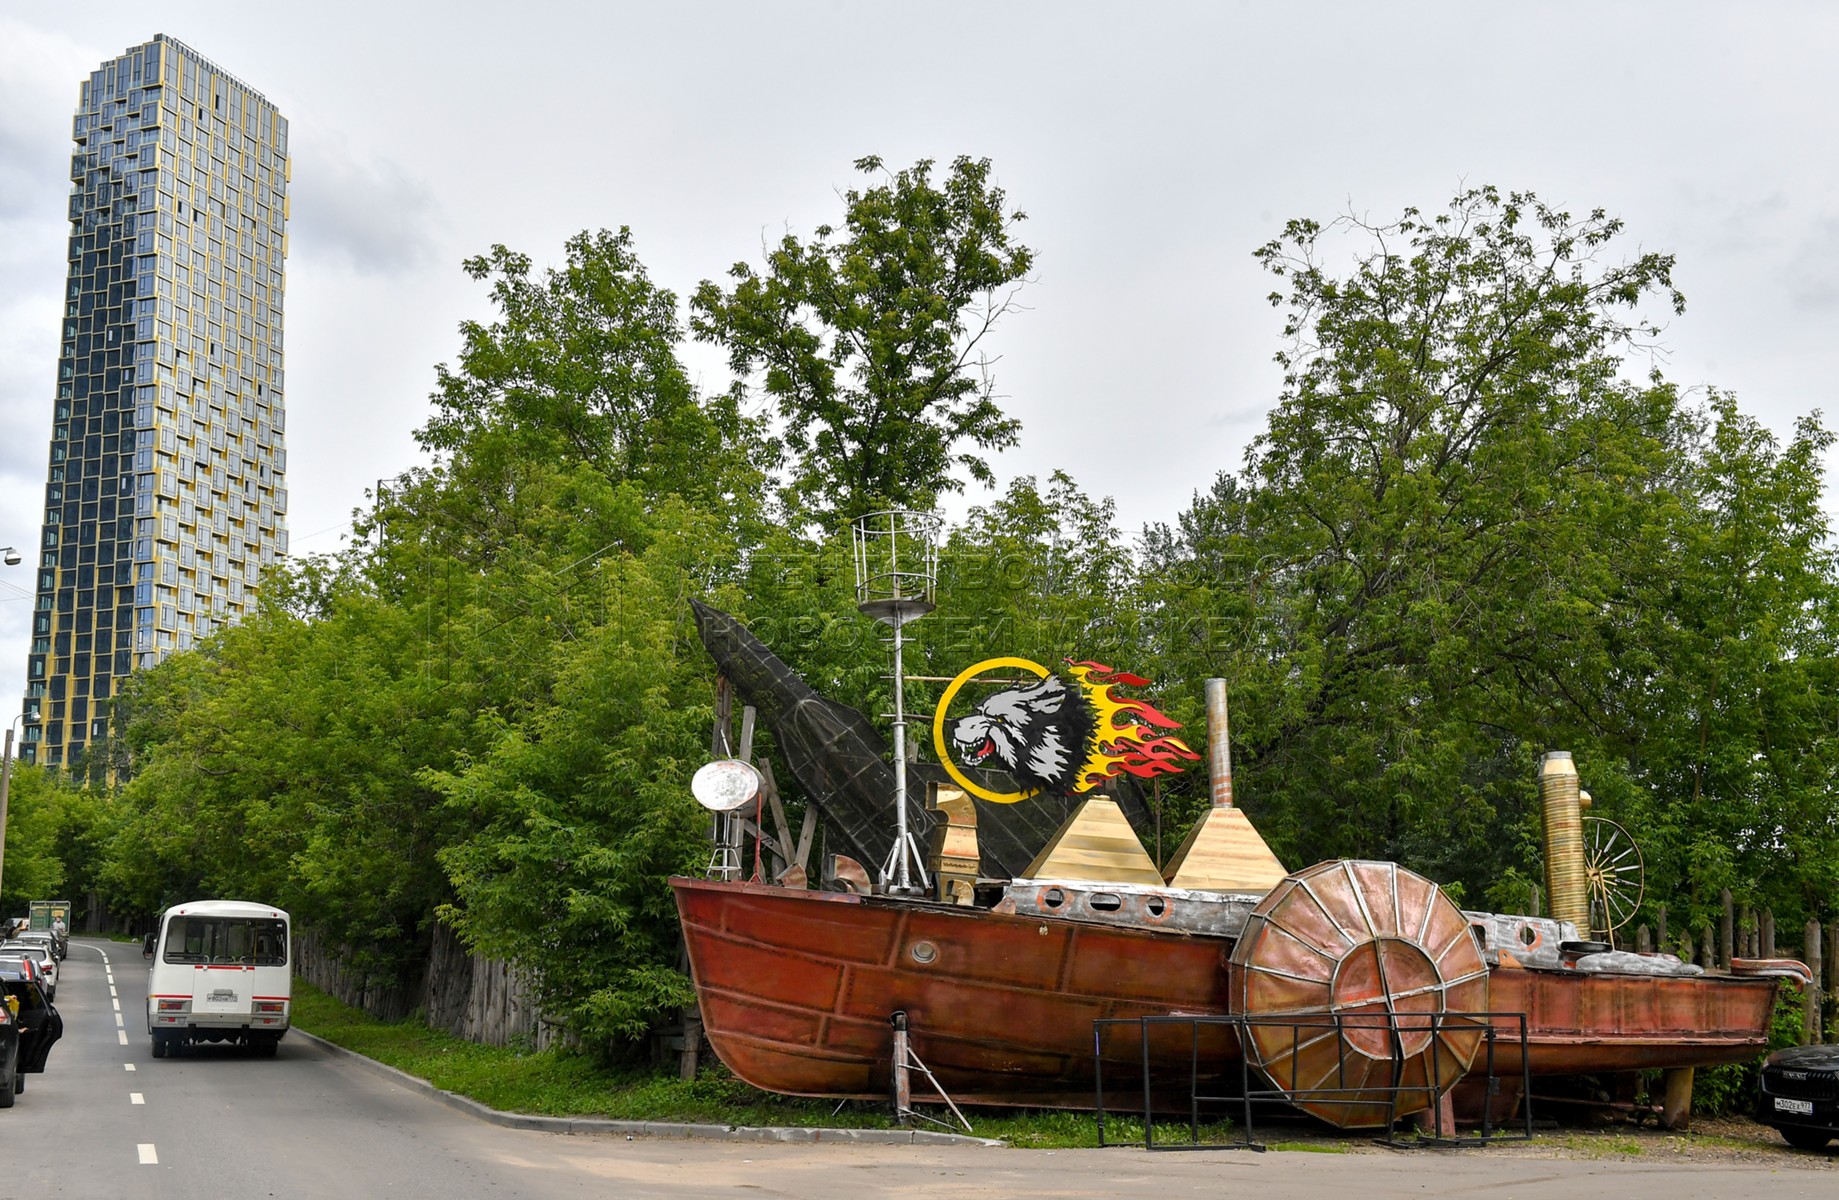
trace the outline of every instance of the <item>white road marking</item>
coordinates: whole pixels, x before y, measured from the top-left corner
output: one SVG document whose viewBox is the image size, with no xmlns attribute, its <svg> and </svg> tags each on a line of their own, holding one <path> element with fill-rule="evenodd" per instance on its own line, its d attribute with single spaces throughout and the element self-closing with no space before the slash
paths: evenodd
<svg viewBox="0 0 1839 1200">
<path fill-rule="evenodd" d="M 133 1072 L 137 1070 L 136 1064 L 132 1063 L 124 1063 L 124 1069 L 129 1072 Z M 125 1032 L 123 1035 L 124 1043 L 125 1045 Z"/>
<path fill-rule="evenodd" d="M 125 1030 L 118 1029 L 118 1034 L 119 1044 L 125 1046 L 129 1044 Z M 132 1069 L 131 1063 L 129 1068 Z"/>
<path fill-rule="evenodd" d="M 158 1161 L 155 1144 L 149 1143 L 137 1144 L 139 1163 L 143 1165 L 157 1165 Z"/>
<path fill-rule="evenodd" d="M 112 999 L 112 1007 L 115 1012 L 119 1013 L 121 1010 L 119 1000 L 117 997 L 116 999 Z"/>
<path fill-rule="evenodd" d="M 117 1010 L 114 1015 L 115 1019 L 115 1023 L 118 1028 L 122 1027 L 124 1023 L 122 1014 Z"/>
<path fill-rule="evenodd" d="M 111 997 L 115 999 L 118 995 L 117 990 L 111 982 L 109 989 Z"/>
<path fill-rule="evenodd" d="M 133 1105 L 144 1105 L 144 1097 L 143 1093 L 135 1092 L 130 1092 L 130 1103 Z"/>
</svg>

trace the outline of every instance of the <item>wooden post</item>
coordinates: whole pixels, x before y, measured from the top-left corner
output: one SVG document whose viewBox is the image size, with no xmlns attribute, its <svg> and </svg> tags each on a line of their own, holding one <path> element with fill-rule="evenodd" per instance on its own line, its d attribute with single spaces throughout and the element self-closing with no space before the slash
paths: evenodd
<svg viewBox="0 0 1839 1200">
<path fill-rule="evenodd" d="M 1646 954 L 1652 951 L 1653 945 L 1649 927 L 1645 924 L 1641 924 L 1636 931 L 1635 947 L 1637 953 Z"/>
<path fill-rule="evenodd" d="M 1665 903 L 1656 906 L 1656 945 L 1664 949 L 1669 943 L 1668 933 L 1667 910 Z"/>
<path fill-rule="evenodd" d="M 1775 922 L 1772 910 L 1764 909 L 1761 913 L 1761 937 L 1760 958 L 1773 958 L 1777 956 Z"/>
<path fill-rule="evenodd" d="M 1537 916 L 1542 916 L 1542 904 L 1541 889 L 1539 884 L 1534 883 L 1530 885 L 1530 905 L 1528 915 Z"/>
<path fill-rule="evenodd" d="M 1814 980 L 1805 990 L 1803 1044 L 1818 1044 L 1823 1040 L 1822 1009 L 1822 931 L 1819 921 L 1806 922 L 1804 933 L 1804 955 Z"/>
<path fill-rule="evenodd" d="M 1711 925 L 1706 925 L 1703 930 L 1702 941 L 1702 964 L 1708 972 L 1717 966 L 1716 953 L 1713 938 L 1713 931 Z"/>
<path fill-rule="evenodd" d="M 1733 956 L 1737 951 L 1734 940 L 1734 928 L 1733 899 L 1731 891 L 1727 888 L 1721 891 L 1721 917 L 1719 943 L 1720 965 L 1728 967 Z"/>
<path fill-rule="evenodd" d="M 1663 1070 L 1663 1099 L 1660 1123 L 1663 1128 L 1683 1131 L 1690 1128 L 1691 1109 L 1694 1069 L 1688 1067 Z M 1709 928 L 1706 939 L 1709 943 Z"/>
</svg>

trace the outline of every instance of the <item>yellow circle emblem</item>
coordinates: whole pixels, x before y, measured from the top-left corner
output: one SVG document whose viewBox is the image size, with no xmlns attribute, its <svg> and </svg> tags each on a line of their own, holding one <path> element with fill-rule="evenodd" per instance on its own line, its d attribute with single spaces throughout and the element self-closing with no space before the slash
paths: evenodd
<svg viewBox="0 0 1839 1200">
<path fill-rule="evenodd" d="M 986 670 L 1009 668 L 1026 670 L 1044 679 L 1050 674 L 1049 669 L 1028 659 L 1016 657 L 998 657 L 979 662 L 962 672 L 949 683 L 942 694 L 933 722 L 934 746 L 942 767 L 951 779 L 973 796 L 996 803 L 1013 803 L 1037 795 L 1040 789 L 997 792 L 979 785 L 966 776 L 953 759 L 949 751 L 946 727 L 950 706 L 962 687 Z"/>
</svg>

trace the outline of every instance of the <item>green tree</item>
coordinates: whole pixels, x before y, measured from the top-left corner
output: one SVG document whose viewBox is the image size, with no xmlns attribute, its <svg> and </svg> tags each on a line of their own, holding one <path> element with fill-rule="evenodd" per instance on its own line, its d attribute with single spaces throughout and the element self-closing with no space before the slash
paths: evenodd
<svg viewBox="0 0 1839 1200">
<path fill-rule="evenodd" d="M 1689 507 L 1697 421 L 1667 384 L 1629 378 L 1628 363 L 1657 333 L 1649 308 L 1681 309 L 1666 254 L 1616 255 L 1622 224 L 1598 211 L 1578 220 L 1527 195 L 1468 190 L 1435 217 L 1413 209 L 1391 224 L 1293 222 L 1258 255 L 1284 286 L 1271 300 L 1285 310 L 1284 389 L 1241 474 L 1200 497 L 1175 529 L 1152 530 L 1146 550 L 1172 567 L 1150 598 L 1170 633 L 1171 676 L 1212 668 L 1233 681 L 1241 789 L 1279 851 L 1296 866 L 1337 854 L 1392 857 L 1481 894 L 1537 862 L 1531 801 L 1534 751 L 1557 744 L 1605 765 L 1592 790 L 1612 809 L 1629 789 L 1624 768 L 1645 714 L 1622 703 L 1636 687 L 1616 633 L 1629 610 L 1666 602 L 1642 584 L 1653 537 L 1671 535 Z M 1360 242 L 1351 265 L 1337 274 L 1328 257 L 1337 235 Z"/>
<path fill-rule="evenodd" d="M 742 262 L 731 267 L 732 291 L 706 280 L 693 295 L 691 328 L 698 338 L 725 346 L 737 376 L 763 372 L 763 388 L 777 405 L 790 458 L 791 496 L 820 522 L 848 519 L 887 505 L 929 508 L 939 493 L 961 489 L 960 468 L 978 482 L 994 482 L 981 452 L 1015 445 L 1020 425 L 997 405 L 986 337 L 1015 304 L 1015 291 L 1033 263 L 1032 252 L 1013 238 L 1023 213 L 1006 207 L 1005 193 L 992 182 L 990 161 L 959 157 L 941 184 L 932 182 L 933 161 L 922 160 L 871 188 L 846 191 L 843 227 L 819 226 L 809 243 L 789 234 L 769 253 L 763 273 Z M 866 174 L 882 173 L 881 159 L 867 156 L 854 165 Z"/>
</svg>

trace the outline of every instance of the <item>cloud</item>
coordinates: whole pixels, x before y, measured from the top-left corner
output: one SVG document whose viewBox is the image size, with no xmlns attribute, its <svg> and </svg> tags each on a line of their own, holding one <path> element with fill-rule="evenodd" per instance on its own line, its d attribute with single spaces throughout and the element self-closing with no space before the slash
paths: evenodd
<svg viewBox="0 0 1839 1200">
<path fill-rule="evenodd" d="M 1828 215 L 1808 223 L 1787 267 L 1786 280 L 1789 297 L 1797 309 L 1820 313 L 1839 307 L 1839 216 Z"/>
<path fill-rule="evenodd" d="M 433 258 L 435 243 L 431 230 L 439 218 L 439 206 L 431 187 L 393 160 L 376 158 L 361 162 L 342 137 L 293 123 L 289 145 L 294 156 L 291 198 L 290 248 L 296 257 L 345 259 L 359 274 L 392 275 L 409 272 Z"/>
<path fill-rule="evenodd" d="M 0 222 L 29 218 L 63 217 L 62 194 L 68 191 L 71 118 L 77 105 L 80 84 L 99 60 L 68 38 L 36 30 L 10 18 L 0 18 Z"/>
</svg>

